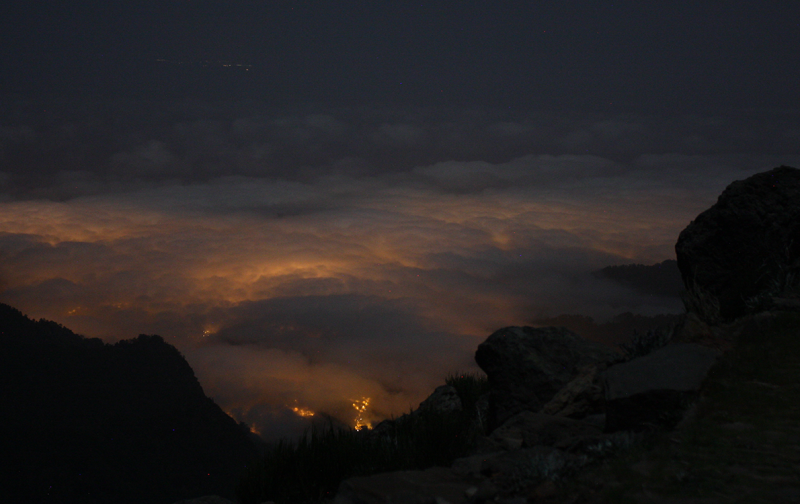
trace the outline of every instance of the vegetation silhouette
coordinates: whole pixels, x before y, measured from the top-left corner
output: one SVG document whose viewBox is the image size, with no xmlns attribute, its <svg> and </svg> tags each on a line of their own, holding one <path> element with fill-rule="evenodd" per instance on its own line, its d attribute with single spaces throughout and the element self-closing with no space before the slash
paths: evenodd
<svg viewBox="0 0 800 504">
<path fill-rule="evenodd" d="M 484 433 L 477 405 L 478 399 L 488 391 L 488 382 L 485 375 L 464 373 L 453 373 L 446 378 L 446 383 L 455 388 L 462 403 L 462 411 L 443 412 L 434 410 L 420 410 L 387 422 L 389 428 L 372 431 L 336 428 L 331 422 L 327 427 L 313 427 L 296 442 L 281 441 L 259 459 L 252 462 L 238 484 L 236 494 L 240 504 L 256 504 L 267 501 L 279 503 L 314 503 L 333 497 L 341 482 L 347 478 L 397 470 L 423 469 L 434 466 L 449 466 L 455 459 L 470 454 L 476 447 L 478 436 Z"/>
</svg>

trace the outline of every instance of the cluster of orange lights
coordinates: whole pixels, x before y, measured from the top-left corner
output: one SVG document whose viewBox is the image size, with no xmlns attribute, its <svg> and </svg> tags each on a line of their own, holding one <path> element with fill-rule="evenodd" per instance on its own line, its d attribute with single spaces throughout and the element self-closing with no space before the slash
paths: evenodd
<svg viewBox="0 0 800 504">
<path fill-rule="evenodd" d="M 354 428 L 359 431 L 365 428 L 370 429 L 373 427 L 369 421 L 364 420 L 364 414 L 370 402 L 371 398 L 367 397 L 363 397 L 357 400 L 352 400 L 352 407 L 356 410 L 357 414 L 354 420 Z M 296 415 L 303 417 L 311 417 L 315 416 L 315 412 L 307 408 L 295 406 L 290 408 Z"/>
<path fill-rule="evenodd" d="M 292 410 L 294 412 L 298 415 L 302 417 L 311 417 L 315 415 L 315 412 L 312 411 L 306 408 L 298 407 L 293 407 Z"/>
<path fill-rule="evenodd" d="M 355 430 L 359 431 L 365 428 L 370 430 L 372 426 L 370 422 L 364 420 L 363 415 L 369 405 L 371 398 L 363 397 L 358 400 L 353 400 L 352 405 L 356 411 L 357 415 L 354 421 L 354 426 Z M 308 408 L 297 406 L 295 406 L 290 408 L 296 415 L 303 417 L 313 417 L 316 413 Z M 255 423 L 249 426 L 251 432 L 257 434 L 261 434 Z M 232 418 L 234 418 L 232 412 L 225 410 L 225 413 Z"/>
<path fill-rule="evenodd" d="M 370 429 L 372 428 L 371 423 L 363 419 L 363 414 L 366 410 L 371 399 L 367 397 L 363 397 L 359 400 L 354 400 L 352 404 L 353 408 L 357 411 L 357 416 L 355 420 L 355 430 L 359 431 L 365 428 Z"/>
</svg>

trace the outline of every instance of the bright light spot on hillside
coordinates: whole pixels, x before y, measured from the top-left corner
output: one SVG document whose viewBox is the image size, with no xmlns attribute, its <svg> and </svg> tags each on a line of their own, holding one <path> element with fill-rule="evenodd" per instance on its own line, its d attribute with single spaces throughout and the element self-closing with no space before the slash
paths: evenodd
<svg viewBox="0 0 800 504">
<path fill-rule="evenodd" d="M 357 412 L 357 416 L 355 420 L 355 428 L 358 432 L 364 428 L 371 429 L 372 427 L 371 423 L 363 419 L 363 414 L 366 410 L 371 399 L 367 397 L 363 397 L 359 400 L 353 400 L 352 405 Z"/>
<path fill-rule="evenodd" d="M 315 412 L 307 408 L 302 407 L 298 406 L 295 406 L 291 408 L 293 412 L 299 416 L 304 417 L 313 417 L 315 414 Z M 296 399 L 295 402 L 297 402 Z"/>
</svg>

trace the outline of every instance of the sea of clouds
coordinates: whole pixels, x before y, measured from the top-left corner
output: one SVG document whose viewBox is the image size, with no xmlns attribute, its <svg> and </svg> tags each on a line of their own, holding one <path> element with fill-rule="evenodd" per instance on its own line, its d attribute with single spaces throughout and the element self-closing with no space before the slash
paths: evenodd
<svg viewBox="0 0 800 504">
<path fill-rule="evenodd" d="M 306 421 L 291 412 L 294 407 L 328 412 L 347 422 L 356 416 L 351 401 L 370 397 L 369 420 L 400 414 L 417 405 L 449 372 L 474 370 L 474 348 L 495 329 L 564 313 L 581 313 L 600 320 L 627 311 L 649 315 L 681 311 L 679 299 L 645 295 L 590 274 L 604 266 L 633 263 L 652 264 L 674 257 L 674 244 L 680 231 L 732 181 L 782 164 L 800 166 L 795 117 L 755 110 L 728 117 L 521 115 L 496 111 L 398 110 L 381 108 L 280 111 L 249 103 L 96 102 L 67 107 L 21 101 L 0 125 L 0 300 L 34 317 L 52 319 L 84 335 L 114 341 L 144 333 L 160 334 L 184 353 L 206 391 L 228 412 L 271 438 L 299 433 Z"/>
</svg>

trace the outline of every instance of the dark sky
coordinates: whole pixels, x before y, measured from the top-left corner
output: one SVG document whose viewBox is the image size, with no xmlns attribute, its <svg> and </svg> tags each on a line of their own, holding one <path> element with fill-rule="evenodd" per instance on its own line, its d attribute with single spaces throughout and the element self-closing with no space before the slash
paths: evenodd
<svg viewBox="0 0 800 504">
<path fill-rule="evenodd" d="M 641 2 L 633 1 L 486 2 L 469 0 L 418 2 L 378 1 L 327 1 L 185 0 L 108 2 L 80 0 L 39 2 L 6 2 L 2 10 L 3 89 L 14 91 L 89 96 L 183 97 L 187 94 L 231 98 L 252 97 L 277 105 L 301 103 L 431 105 L 507 108 L 518 110 L 591 110 L 633 112 L 729 112 L 736 109 L 794 107 L 800 68 L 795 50 L 800 46 L 800 6 L 794 2 L 762 1 Z M 233 76 L 155 63 L 160 59 L 192 65 L 207 60 L 253 65 L 250 70 Z"/>
<path fill-rule="evenodd" d="M 0 5 L 0 299 L 35 318 L 46 317 L 85 335 L 112 341 L 157 332 L 184 352 L 206 391 L 226 410 L 272 437 L 298 427 L 293 407 L 332 412 L 350 422 L 353 401 L 372 398 L 365 418 L 375 420 L 413 408 L 451 371 L 474 370 L 473 351 L 494 329 L 567 313 L 589 315 L 601 321 L 625 311 L 647 315 L 681 312 L 678 297 L 648 295 L 590 274 L 606 266 L 672 260 L 678 233 L 731 182 L 780 165 L 800 166 L 800 62 L 800 3 L 787 1 L 560 2 L 399 1 L 29 1 Z"/>
</svg>

